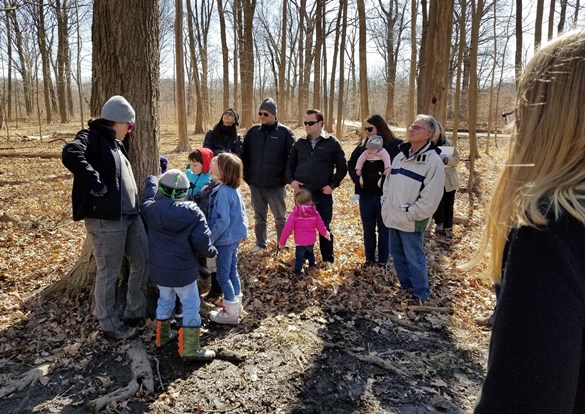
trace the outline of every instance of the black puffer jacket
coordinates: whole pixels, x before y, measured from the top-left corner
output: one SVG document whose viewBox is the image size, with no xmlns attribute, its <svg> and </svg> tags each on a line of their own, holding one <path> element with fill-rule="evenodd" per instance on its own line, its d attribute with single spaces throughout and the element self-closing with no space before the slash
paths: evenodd
<svg viewBox="0 0 585 414">
<path fill-rule="evenodd" d="M 329 185 L 333 188 L 338 187 L 347 173 L 347 166 L 344 152 L 339 141 L 333 136 L 324 131 L 313 149 L 310 141 L 307 137 L 303 137 L 296 141 L 291 150 L 287 166 L 287 183 L 297 180 L 302 183 L 304 187 L 313 193 L 320 192 L 323 187 Z"/>
<path fill-rule="evenodd" d="M 111 220 L 118 220 L 122 219 L 121 182 L 121 168 L 120 151 L 127 157 L 125 147 L 115 139 L 115 130 L 109 126 L 95 121 L 89 129 L 84 129 L 79 132 L 74 140 L 66 144 L 62 152 L 62 161 L 65 167 L 73 173 L 72 203 L 73 213 L 73 220 L 77 221 L 86 218 L 93 218 Z M 108 191 L 101 197 L 96 197 L 90 194 L 92 190 L 97 193 L 103 191 L 106 187 Z"/>
<path fill-rule="evenodd" d="M 202 147 L 211 149 L 215 156 L 222 152 L 231 152 L 241 157 L 243 149 L 242 146 L 242 138 L 240 134 L 237 134 L 236 142 L 234 140 L 233 131 L 231 127 L 220 125 L 218 130 L 219 136 L 214 137 L 214 131 L 210 130 L 206 133 Z"/>
<path fill-rule="evenodd" d="M 285 170 L 289 153 L 295 141 L 294 134 L 289 128 L 277 122 L 272 125 L 257 125 L 252 127 L 246 134 L 244 139 L 242 159 L 244 168 L 244 179 L 249 185 L 261 188 L 271 188 L 286 185 Z"/>
</svg>

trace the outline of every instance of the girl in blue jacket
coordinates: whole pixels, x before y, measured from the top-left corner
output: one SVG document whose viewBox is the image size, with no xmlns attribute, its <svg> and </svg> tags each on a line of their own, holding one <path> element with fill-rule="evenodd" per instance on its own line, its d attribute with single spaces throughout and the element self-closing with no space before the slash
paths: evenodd
<svg viewBox="0 0 585 414">
<path fill-rule="evenodd" d="M 212 160 L 210 171 L 211 177 L 219 185 L 211 192 L 209 208 L 209 225 L 211 232 L 211 241 L 218 250 L 217 263 L 217 279 L 223 294 L 223 307 L 210 312 L 210 319 L 216 323 L 229 324 L 237 324 L 242 310 L 242 297 L 240 280 L 237 270 L 237 251 L 240 241 L 247 238 L 247 228 L 248 222 L 244 203 L 239 189 L 243 176 L 243 167 L 242 162 L 236 155 L 229 153 L 221 153 Z"/>
</svg>

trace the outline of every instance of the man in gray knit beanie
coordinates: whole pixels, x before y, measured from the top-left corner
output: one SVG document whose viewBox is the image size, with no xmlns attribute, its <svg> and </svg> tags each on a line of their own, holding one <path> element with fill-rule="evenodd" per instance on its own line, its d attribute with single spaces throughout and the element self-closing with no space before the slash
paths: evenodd
<svg viewBox="0 0 585 414">
<path fill-rule="evenodd" d="M 135 123 L 135 111 L 125 98 L 119 95 L 115 95 L 117 96 L 113 96 L 103 105 L 101 113 L 101 118 L 111 121 L 122 123 Z"/>
</svg>

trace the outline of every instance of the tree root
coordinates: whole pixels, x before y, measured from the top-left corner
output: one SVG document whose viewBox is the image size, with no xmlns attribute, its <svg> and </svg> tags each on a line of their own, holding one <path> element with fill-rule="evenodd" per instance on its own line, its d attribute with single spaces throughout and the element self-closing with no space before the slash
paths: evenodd
<svg viewBox="0 0 585 414">
<path fill-rule="evenodd" d="M 35 367 L 29 370 L 22 375 L 20 379 L 0 389 L 0 399 L 15 392 L 22 391 L 27 387 L 34 384 L 41 378 L 49 374 L 52 366 L 48 363 Z"/>
<path fill-rule="evenodd" d="M 334 349 L 338 349 L 357 359 L 361 361 L 376 365 L 393 373 L 402 377 L 408 376 L 401 370 L 388 361 L 382 358 L 369 355 L 364 355 L 356 353 L 357 349 L 350 349 L 336 344 L 324 342 L 323 344 L 325 348 Z"/>
<path fill-rule="evenodd" d="M 141 387 L 149 394 L 154 393 L 154 379 L 152 371 L 145 348 L 141 342 L 137 340 L 132 342 L 127 352 L 131 360 L 131 367 L 133 378 L 126 387 L 120 388 L 108 394 L 93 400 L 88 403 L 87 408 L 92 411 L 97 412 L 101 410 L 109 404 L 113 402 L 118 402 L 126 400 L 132 397 L 138 392 Z"/>
</svg>

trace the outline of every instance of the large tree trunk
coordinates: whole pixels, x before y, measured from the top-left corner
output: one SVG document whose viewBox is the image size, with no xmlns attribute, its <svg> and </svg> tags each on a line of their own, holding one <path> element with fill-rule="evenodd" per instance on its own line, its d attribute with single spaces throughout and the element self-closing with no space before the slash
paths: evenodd
<svg viewBox="0 0 585 414">
<path fill-rule="evenodd" d="M 476 133 L 477 127 L 478 91 L 477 63 L 478 53 L 479 31 L 483 9 L 484 0 L 472 0 L 472 24 L 471 37 L 470 60 L 470 76 L 468 117 L 469 123 L 470 159 L 469 176 L 466 190 L 470 192 L 472 188 L 475 174 L 474 167 L 475 159 L 478 158 L 477 139 Z"/>
<path fill-rule="evenodd" d="M 243 41 L 240 47 L 241 88 L 242 103 L 241 120 L 241 126 L 247 128 L 251 126 L 253 122 L 253 110 L 254 106 L 250 104 L 250 100 L 254 100 L 254 59 L 253 36 L 253 21 L 256 4 L 256 0 L 241 0 L 243 15 Z"/>
<path fill-rule="evenodd" d="M 408 100 L 407 118 L 406 122 L 408 126 L 413 122 L 415 115 L 415 93 L 416 71 L 416 31 L 416 19 L 411 19 L 411 52 L 410 73 L 409 77 Z M 418 4 L 417 0 L 411 0 L 411 14 L 415 17 L 417 14 L 417 10 Z"/>
<path fill-rule="evenodd" d="M 342 28 L 341 34 L 340 49 L 339 53 L 340 55 L 338 97 L 337 111 L 336 128 L 336 136 L 341 140 L 343 135 L 344 113 L 344 99 L 345 77 L 345 59 L 344 61 L 345 53 L 345 49 L 347 38 L 348 4 L 348 0 L 342 0 L 340 5 L 343 9 Z"/>
<path fill-rule="evenodd" d="M 187 0 L 187 17 L 188 25 L 189 47 L 191 62 L 191 66 L 193 73 L 193 78 L 195 90 L 196 103 L 195 124 L 194 130 L 195 134 L 200 134 L 205 132 L 203 126 L 203 100 L 201 88 L 201 84 L 199 74 L 199 70 L 196 53 L 196 48 L 193 23 L 194 17 L 192 10 L 191 0 Z"/>
<path fill-rule="evenodd" d="M 324 37 L 323 22 L 324 17 L 323 8 L 324 0 L 316 0 L 316 14 L 315 21 L 316 35 L 314 61 L 313 80 L 314 78 L 313 89 L 313 108 L 321 108 L 321 55 L 323 44 L 325 41 Z"/>
<path fill-rule="evenodd" d="M 283 6 L 281 33 L 280 56 L 280 63 L 278 73 L 278 91 L 277 98 L 278 106 L 281 110 L 283 114 L 286 114 L 285 82 L 286 68 L 286 60 L 287 34 L 288 8 L 288 0 L 283 0 L 282 8 Z"/>
<path fill-rule="evenodd" d="M 50 91 L 49 87 L 51 82 L 50 70 L 48 52 L 46 42 L 45 15 L 44 0 L 40 0 L 38 3 L 38 42 L 41 58 L 41 62 L 43 81 L 43 89 L 46 121 L 48 125 L 53 123 L 52 114 L 53 116 L 50 98 Z"/>
<path fill-rule="evenodd" d="M 440 2 L 436 1 L 431 2 L 428 21 L 428 27 L 424 32 L 424 60 L 421 70 L 419 83 L 422 87 L 419 95 L 421 99 L 417 103 L 418 112 L 435 116 L 440 122 L 444 123 L 447 113 L 449 85 L 449 67 L 454 4 L 454 0 L 444 0 Z"/>
<path fill-rule="evenodd" d="M 185 73 L 183 39 L 183 0 L 175 0 L 175 8 L 176 12 L 175 21 L 175 66 L 176 78 L 175 80 L 177 121 L 178 131 L 178 143 L 175 152 L 191 152 L 191 147 L 188 136 L 187 127 L 186 99 L 185 92 Z"/>
<path fill-rule="evenodd" d="M 333 118 L 335 90 L 335 78 L 337 63 L 337 58 L 339 53 L 340 45 L 340 31 L 343 14 L 344 7 L 340 4 L 336 21 L 336 24 L 334 50 L 330 82 L 329 97 L 329 107 L 327 112 L 328 116 L 325 120 L 325 129 L 332 132 Z"/>
<path fill-rule="evenodd" d="M 91 113 L 98 116 L 104 103 L 113 95 L 122 95 L 127 99 L 136 111 L 136 126 L 132 131 L 129 143 L 129 157 L 141 197 L 145 179 L 147 175 L 159 174 L 159 157 L 158 146 L 160 129 L 158 113 L 159 91 L 159 0 L 111 0 L 94 2 L 92 32 L 93 45 L 92 62 L 92 93 L 90 105 Z M 91 244 L 86 240 L 81 256 L 70 272 L 59 281 L 53 292 L 73 292 L 81 286 L 91 286 L 95 279 L 95 263 L 90 252 Z M 119 16 L 132 16 L 131 19 L 120 19 Z"/>
<path fill-rule="evenodd" d="M 226 26 L 223 5 L 223 0 L 217 0 L 218 12 L 219 19 L 220 25 L 220 34 L 222 49 L 222 63 L 223 75 L 222 79 L 223 83 L 223 109 L 230 107 L 229 76 L 229 61 L 227 41 L 226 30 Z"/>
<path fill-rule="evenodd" d="M 542 40 L 542 28 L 544 9 L 544 0 L 537 0 L 536 5 L 535 29 L 534 42 L 534 51 L 536 52 L 540 47 Z"/>
<path fill-rule="evenodd" d="M 60 117 L 61 123 L 67 123 L 68 121 L 67 101 L 66 90 L 66 78 L 65 74 L 66 70 L 66 55 L 67 53 L 65 40 L 68 34 L 68 30 L 66 20 L 66 15 L 65 2 L 62 3 L 61 0 L 56 0 L 56 10 L 58 35 L 57 58 L 57 91 Z"/>
<path fill-rule="evenodd" d="M 359 25 L 359 75 L 360 83 L 359 81 L 360 99 L 360 118 L 363 123 L 369 115 L 368 91 L 367 54 L 366 20 L 364 0 L 358 0 L 357 5 Z"/>
</svg>

